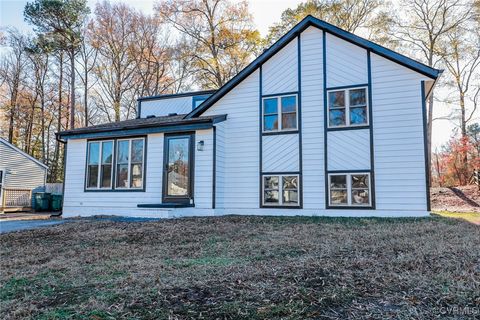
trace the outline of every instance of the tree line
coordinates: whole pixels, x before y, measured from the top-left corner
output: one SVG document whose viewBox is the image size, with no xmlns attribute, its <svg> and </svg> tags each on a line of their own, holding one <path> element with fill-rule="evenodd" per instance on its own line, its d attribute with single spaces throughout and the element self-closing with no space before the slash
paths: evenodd
<svg viewBox="0 0 480 320">
<path fill-rule="evenodd" d="M 453 140 L 432 155 L 432 163 L 448 162 L 446 157 L 456 149 L 455 170 L 440 169 L 447 165 L 434 167 L 434 183 L 468 183 L 468 176 L 479 161 L 479 113 L 477 108 L 480 98 L 480 0 L 402 0 L 400 5 L 394 6 L 385 0 L 308 0 L 284 11 L 279 22 L 271 26 L 266 37 L 262 38 L 255 25 L 247 2 L 223 0 L 159 0 L 154 7 L 153 14 L 145 14 L 124 3 L 104 1 L 89 9 L 85 0 L 33 0 L 24 7 L 24 18 L 33 28 L 33 34 L 26 34 L 12 28 L 0 30 L 0 41 L 5 48 L 0 57 L 0 134 L 26 152 L 41 160 L 49 166 L 49 181 L 61 181 L 63 172 L 63 144 L 56 140 L 55 132 L 136 117 L 136 98 L 143 96 L 181 92 L 197 89 L 216 89 L 223 85 L 299 21 L 309 14 L 395 50 L 416 58 L 433 67 L 446 69 L 438 85 L 446 95 L 431 94 L 428 104 L 428 141 L 431 146 L 435 103 L 441 101 L 447 104 L 452 112 L 444 118 L 450 121 L 457 127 Z"/>
</svg>

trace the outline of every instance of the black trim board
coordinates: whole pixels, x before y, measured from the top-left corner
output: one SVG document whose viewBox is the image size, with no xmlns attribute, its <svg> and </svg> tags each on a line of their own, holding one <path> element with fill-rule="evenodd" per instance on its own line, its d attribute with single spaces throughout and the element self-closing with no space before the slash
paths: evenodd
<svg viewBox="0 0 480 320">
<path fill-rule="evenodd" d="M 348 32 L 328 23 L 309 15 L 295 26 L 239 73 L 213 94 L 201 105 L 186 116 L 186 118 L 190 118 L 197 117 L 210 107 L 263 64 L 267 60 L 278 52 L 303 31 L 311 25 L 320 29 L 325 33 L 327 32 L 344 40 L 352 43 L 381 56 L 422 74 L 432 79 L 436 79 L 442 71 L 433 68 L 386 48 L 367 40 Z"/>
<path fill-rule="evenodd" d="M 422 111 L 423 128 L 424 146 L 425 168 L 425 173 L 426 193 L 427 211 L 431 211 L 430 190 L 430 173 L 431 167 L 429 156 L 428 144 L 427 125 L 427 114 L 426 101 L 427 97 L 425 94 L 425 81 L 421 81 L 421 89 Z M 433 90 L 433 85 L 432 88 Z"/>
<path fill-rule="evenodd" d="M 259 70 L 259 202 L 258 207 L 262 209 L 263 199 L 263 178 L 262 174 L 263 168 L 263 134 L 262 136 L 263 128 L 263 111 L 262 88 L 263 84 L 262 73 L 262 65 L 260 65 Z"/>
<path fill-rule="evenodd" d="M 301 87 L 302 83 L 301 70 L 301 32 L 297 38 L 297 50 L 298 54 L 297 63 L 298 61 L 297 70 L 298 75 L 297 86 L 298 93 L 297 98 L 297 125 L 299 133 L 298 135 L 299 161 L 299 193 L 298 197 L 299 201 L 299 207 L 303 209 L 303 159 L 302 136 L 302 98 L 301 100 L 302 94 Z"/>
<path fill-rule="evenodd" d="M 328 178 L 328 155 L 327 151 L 328 145 L 328 118 L 327 95 L 327 75 L 326 52 L 326 32 L 327 31 L 323 30 L 322 35 L 322 53 L 323 75 L 323 85 L 324 119 L 324 181 L 325 205 L 325 209 L 328 209 L 329 198 L 329 194 L 328 189 L 329 191 Z"/>
<path fill-rule="evenodd" d="M 371 62 L 371 55 L 370 50 L 367 50 L 367 62 L 368 84 L 368 97 L 369 101 L 368 110 L 369 123 L 370 153 L 370 170 L 371 168 L 370 177 L 370 181 L 371 203 L 372 209 L 376 209 L 375 174 L 374 148 L 373 117 L 372 89 L 372 85 Z"/>
<path fill-rule="evenodd" d="M 216 153 L 217 147 L 217 141 L 216 137 L 217 129 L 215 125 L 213 128 L 213 149 L 212 154 L 213 152 L 212 161 L 212 209 L 215 209 L 216 205 L 216 171 L 217 151 Z"/>
</svg>

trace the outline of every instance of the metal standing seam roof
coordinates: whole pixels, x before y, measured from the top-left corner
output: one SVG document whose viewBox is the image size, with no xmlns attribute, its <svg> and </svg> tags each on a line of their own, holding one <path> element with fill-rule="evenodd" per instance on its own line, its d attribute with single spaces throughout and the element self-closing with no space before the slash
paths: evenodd
<svg viewBox="0 0 480 320">
<path fill-rule="evenodd" d="M 309 15 L 302 20 L 270 47 L 228 82 L 220 88 L 200 105 L 189 113 L 185 118 L 193 118 L 200 115 L 220 99 L 238 84 L 255 71 L 261 65 L 283 48 L 287 44 L 308 27 L 314 26 L 342 39 L 350 42 L 381 56 L 413 70 L 435 80 L 443 71 L 428 66 L 422 63 L 372 42 L 319 19 Z"/>
</svg>

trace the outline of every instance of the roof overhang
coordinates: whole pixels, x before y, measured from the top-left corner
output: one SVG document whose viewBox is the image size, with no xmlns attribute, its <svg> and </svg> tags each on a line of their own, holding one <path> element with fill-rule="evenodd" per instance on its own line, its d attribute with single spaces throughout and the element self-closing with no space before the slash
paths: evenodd
<svg viewBox="0 0 480 320">
<path fill-rule="evenodd" d="M 186 119 L 191 118 L 198 117 L 242 81 L 251 74 L 259 67 L 284 47 L 306 29 L 311 26 L 316 27 L 344 40 L 352 43 L 365 49 L 417 72 L 434 80 L 438 78 L 442 71 L 428 66 L 422 63 L 360 37 L 310 15 L 306 17 L 246 67 L 239 73 L 213 94 L 198 107 L 187 114 Z"/>
<path fill-rule="evenodd" d="M 173 122 L 162 124 L 141 124 L 133 126 L 128 126 L 113 128 L 103 128 L 97 129 L 93 128 L 89 131 L 88 127 L 84 128 L 57 133 L 58 138 L 67 140 L 74 139 L 86 139 L 105 138 L 122 137 L 142 135 L 156 133 L 169 133 L 182 132 L 211 129 L 215 124 L 226 120 L 227 115 L 218 115 L 218 116 L 206 118 L 198 118 Z"/>
</svg>

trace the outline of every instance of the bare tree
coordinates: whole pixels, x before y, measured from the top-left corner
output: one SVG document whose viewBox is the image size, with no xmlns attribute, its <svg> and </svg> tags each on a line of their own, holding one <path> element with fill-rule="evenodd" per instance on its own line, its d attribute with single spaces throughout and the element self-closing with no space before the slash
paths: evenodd
<svg viewBox="0 0 480 320">
<path fill-rule="evenodd" d="M 135 30 L 137 23 L 137 17 L 135 11 L 130 7 L 124 4 L 112 4 L 104 2 L 97 4 L 95 11 L 95 16 L 89 26 L 89 33 L 90 45 L 98 52 L 97 62 L 93 71 L 98 81 L 98 85 L 95 89 L 97 95 L 96 99 L 97 105 L 105 114 L 111 122 L 111 113 L 113 110 L 113 121 L 120 121 L 121 117 L 122 105 L 124 101 L 124 96 L 126 92 L 133 89 L 135 85 L 134 80 L 136 69 L 136 64 L 135 57 L 130 53 L 134 43 L 139 40 L 135 37 Z"/>
<path fill-rule="evenodd" d="M 223 85 L 249 63 L 260 46 L 260 37 L 258 31 L 254 29 L 252 16 L 248 11 L 248 4 L 244 1 L 234 4 L 226 0 L 166 0 L 159 2 L 155 8 L 158 15 L 162 21 L 172 26 L 189 41 L 190 49 L 188 53 L 193 59 L 195 70 L 196 80 L 204 88 L 217 88 Z"/>
<path fill-rule="evenodd" d="M 435 67 L 442 58 L 438 55 L 440 42 L 451 32 L 458 27 L 468 19 L 470 15 L 469 10 L 463 0 L 404 0 L 402 4 L 401 18 L 397 19 L 393 34 L 391 36 L 395 38 L 401 43 L 418 53 L 428 66 Z M 431 159 L 431 148 L 433 120 L 434 100 L 433 92 L 430 96 L 428 104 L 427 134 L 428 148 L 429 152 L 428 159 Z"/>
</svg>

